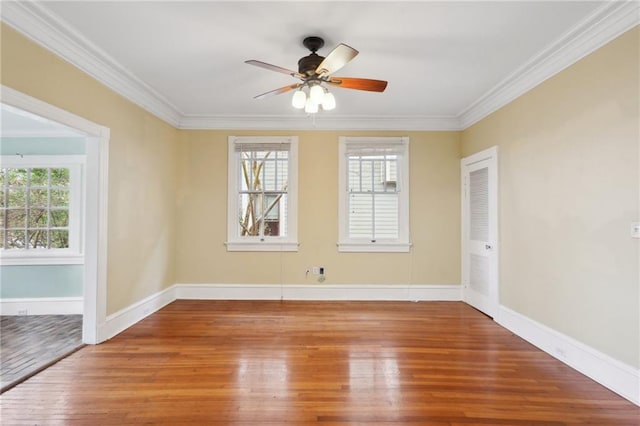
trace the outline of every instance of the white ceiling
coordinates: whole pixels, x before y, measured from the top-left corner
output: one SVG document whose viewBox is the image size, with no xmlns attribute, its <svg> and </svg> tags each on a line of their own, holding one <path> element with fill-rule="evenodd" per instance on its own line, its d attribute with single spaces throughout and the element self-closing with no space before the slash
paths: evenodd
<svg viewBox="0 0 640 426">
<path fill-rule="evenodd" d="M 294 2 L 248 1 L 169 2 L 165 1 L 99 2 L 58 2 L 3 4 L 3 20 L 172 124 L 183 128 L 256 127 L 298 126 L 295 122 L 310 122 L 303 112 L 290 107 L 291 93 L 254 101 L 253 96 L 298 81 L 294 78 L 242 63 L 249 58 L 296 70 L 298 59 L 310 53 L 300 43 L 305 36 L 316 35 L 325 38 L 325 47 L 318 52 L 324 56 L 339 43 L 346 43 L 361 52 L 336 75 L 386 80 L 390 83 L 384 94 L 334 88 L 337 110 L 318 113 L 315 125 L 350 128 L 463 128 L 588 53 L 574 47 L 612 14 L 622 14 L 623 4 L 593 1 L 469 2 L 376 2 L 300 1 Z M 550 68 L 549 63 L 564 58 L 564 62 Z M 39 21 L 37 28 L 25 16 Z"/>
</svg>

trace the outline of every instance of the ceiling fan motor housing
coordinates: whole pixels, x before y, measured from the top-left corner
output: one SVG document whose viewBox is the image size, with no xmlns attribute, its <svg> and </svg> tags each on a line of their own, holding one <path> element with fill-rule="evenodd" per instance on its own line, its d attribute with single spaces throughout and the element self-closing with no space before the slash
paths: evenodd
<svg viewBox="0 0 640 426">
<path fill-rule="evenodd" d="M 324 41 L 322 38 L 315 36 L 308 36 L 303 41 L 303 45 L 313 53 L 305 57 L 301 58 L 298 62 L 298 73 L 309 75 L 309 76 L 314 74 L 316 69 L 325 58 L 322 56 L 316 54 L 316 51 L 324 46 Z"/>
<path fill-rule="evenodd" d="M 325 58 L 322 56 L 316 54 L 315 52 L 311 54 L 302 58 L 298 61 L 298 72 L 302 74 L 309 75 L 313 75 L 320 64 Z"/>
</svg>

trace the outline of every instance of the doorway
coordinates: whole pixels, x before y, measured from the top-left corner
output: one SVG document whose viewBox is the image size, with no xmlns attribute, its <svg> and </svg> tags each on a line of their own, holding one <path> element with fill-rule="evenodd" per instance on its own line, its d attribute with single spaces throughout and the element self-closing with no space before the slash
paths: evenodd
<svg viewBox="0 0 640 426">
<path fill-rule="evenodd" d="M 25 111 L 76 131 L 85 136 L 86 146 L 86 157 L 84 183 L 85 206 L 83 243 L 84 247 L 84 264 L 82 269 L 83 285 L 83 307 L 82 342 L 88 344 L 100 343 L 108 337 L 104 328 L 106 317 L 106 287 L 108 179 L 108 150 L 110 131 L 105 127 L 5 86 L 1 86 L 1 102 L 14 108 Z"/>
<path fill-rule="evenodd" d="M 463 300 L 480 311 L 493 318 L 497 315 L 499 300 L 498 264 L 499 260 L 498 233 L 498 147 L 492 147 L 461 160 L 462 206 L 462 268 Z"/>
</svg>

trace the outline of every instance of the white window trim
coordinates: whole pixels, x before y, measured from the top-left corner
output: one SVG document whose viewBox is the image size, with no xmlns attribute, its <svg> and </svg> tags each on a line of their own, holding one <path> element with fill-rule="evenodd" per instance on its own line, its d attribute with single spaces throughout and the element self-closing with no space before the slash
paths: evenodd
<svg viewBox="0 0 640 426">
<path fill-rule="evenodd" d="M 227 251 L 272 251 L 293 252 L 298 251 L 299 244 L 297 234 L 298 223 L 297 218 L 298 170 L 298 136 L 228 136 L 228 184 L 227 239 L 226 243 Z M 290 144 L 287 196 L 287 219 L 288 225 L 286 237 L 265 236 L 243 237 L 238 236 L 238 226 L 234 219 L 237 215 L 238 175 L 238 164 L 235 152 L 235 143 L 248 143 L 261 144 L 286 143 Z"/>
<path fill-rule="evenodd" d="M 5 155 L 0 157 L 0 163 L 3 168 L 46 168 L 65 167 L 70 169 L 70 181 L 69 230 L 69 249 L 36 249 L 14 250 L 0 249 L 0 265 L 5 266 L 28 265 L 57 265 L 84 264 L 84 247 L 83 228 L 85 212 L 82 198 L 84 191 L 84 167 L 87 157 L 83 155 L 55 155 L 37 156 Z"/>
<path fill-rule="evenodd" d="M 409 235 L 409 137 L 352 137 L 340 136 L 339 141 L 339 160 L 338 199 L 339 209 L 339 240 L 337 244 L 339 252 L 409 252 L 411 247 Z M 396 144 L 401 143 L 405 153 L 399 157 L 399 172 L 398 179 L 400 183 L 398 220 L 399 218 L 399 239 L 376 239 L 376 240 L 348 238 L 348 206 L 347 175 L 347 163 L 346 158 L 347 146 L 351 143 L 381 145 L 392 143 Z"/>
</svg>

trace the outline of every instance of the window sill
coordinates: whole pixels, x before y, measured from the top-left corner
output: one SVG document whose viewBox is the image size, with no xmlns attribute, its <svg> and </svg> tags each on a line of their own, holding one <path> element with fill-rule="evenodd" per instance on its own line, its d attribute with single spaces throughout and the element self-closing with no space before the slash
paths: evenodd
<svg viewBox="0 0 640 426">
<path fill-rule="evenodd" d="M 252 241 L 248 242 L 242 241 L 244 242 L 226 242 L 227 251 L 265 252 L 297 252 L 298 250 L 299 243 L 295 242 L 286 242 L 264 241 Z"/>
<path fill-rule="evenodd" d="M 38 265 L 71 265 L 84 264 L 84 256 L 75 254 L 50 254 L 46 255 L 40 254 L 20 254 L 4 252 L 0 252 L 0 266 Z"/>
<path fill-rule="evenodd" d="M 378 242 L 374 243 L 368 242 L 345 242 L 337 244 L 339 252 L 360 252 L 383 253 L 406 253 L 410 252 L 411 244 L 409 243 L 400 243 Z"/>
</svg>

